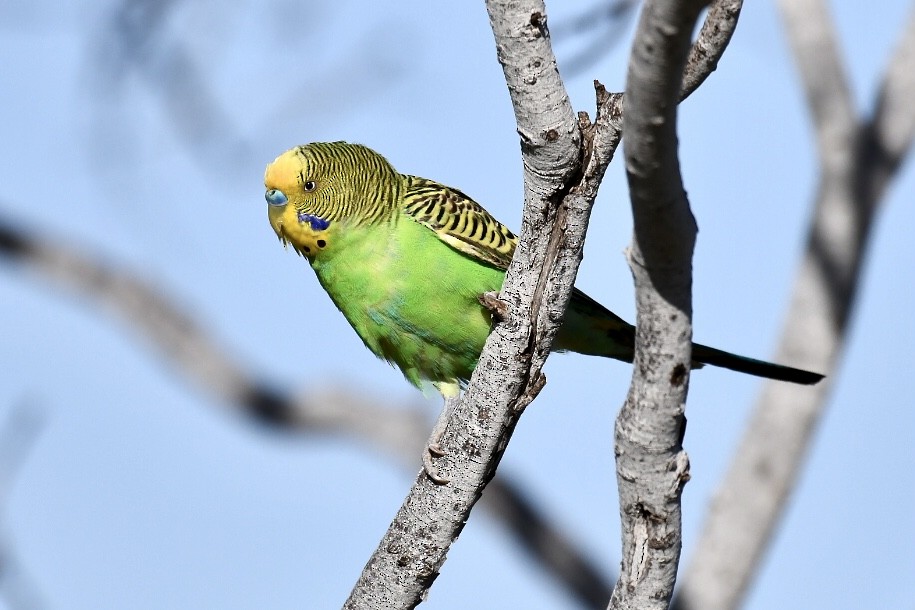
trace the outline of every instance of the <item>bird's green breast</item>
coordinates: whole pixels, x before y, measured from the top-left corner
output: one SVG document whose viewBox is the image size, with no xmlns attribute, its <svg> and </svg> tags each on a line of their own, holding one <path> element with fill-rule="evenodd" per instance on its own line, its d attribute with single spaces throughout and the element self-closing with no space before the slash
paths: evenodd
<svg viewBox="0 0 915 610">
<path fill-rule="evenodd" d="M 401 368 L 408 380 L 419 386 L 423 380 L 446 384 L 469 379 L 490 329 L 491 321 L 488 311 L 479 304 L 478 297 L 485 292 L 500 290 L 504 272 L 457 251 L 443 242 L 431 231 L 406 215 L 398 214 L 383 223 L 369 224 L 335 222 L 326 233 L 327 246 L 309 259 L 323 287 L 371 351 Z"/>
</svg>

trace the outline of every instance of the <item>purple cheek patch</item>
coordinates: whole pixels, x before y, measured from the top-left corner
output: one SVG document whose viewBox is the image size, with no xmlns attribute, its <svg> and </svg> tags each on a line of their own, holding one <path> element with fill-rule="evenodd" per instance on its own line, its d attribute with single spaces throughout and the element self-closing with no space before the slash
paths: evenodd
<svg viewBox="0 0 915 610">
<path fill-rule="evenodd" d="M 326 229 L 330 226 L 330 221 L 313 215 L 301 213 L 297 216 L 300 223 L 309 223 L 312 229 L 316 231 L 321 231 Z"/>
</svg>

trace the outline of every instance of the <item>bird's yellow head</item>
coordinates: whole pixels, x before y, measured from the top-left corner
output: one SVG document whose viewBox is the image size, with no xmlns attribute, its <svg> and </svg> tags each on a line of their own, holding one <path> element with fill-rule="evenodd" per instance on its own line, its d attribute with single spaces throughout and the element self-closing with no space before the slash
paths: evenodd
<svg viewBox="0 0 915 610">
<path fill-rule="evenodd" d="M 372 222 L 389 216 L 399 195 L 400 176 L 381 155 L 364 146 L 342 142 L 308 144 L 288 150 L 267 166 L 264 179 L 270 224 L 282 242 L 290 244 L 302 255 L 312 258 L 331 245 L 334 224 L 349 222 Z"/>
</svg>

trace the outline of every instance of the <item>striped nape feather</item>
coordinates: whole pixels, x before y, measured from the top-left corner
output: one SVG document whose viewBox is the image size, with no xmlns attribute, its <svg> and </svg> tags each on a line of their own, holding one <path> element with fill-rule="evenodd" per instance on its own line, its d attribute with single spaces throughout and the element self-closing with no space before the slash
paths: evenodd
<svg viewBox="0 0 915 610">
<path fill-rule="evenodd" d="M 327 221 L 351 218 L 357 224 L 371 224 L 388 220 L 396 213 L 396 202 L 400 199 L 402 180 L 400 175 L 383 156 L 362 145 L 340 142 L 318 142 L 296 147 L 293 151 L 300 166 L 296 177 L 297 187 L 303 195 L 314 191 L 315 197 L 300 197 L 294 204 L 299 213 L 318 217 Z"/>
<path fill-rule="evenodd" d="M 461 192 L 433 181 L 412 176 L 403 176 L 406 188 L 401 209 L 413 219 L 434 231 L 440 239 L 459 251 L 486 262 L 498 268 L 506 269 L 510 263 L 517 243 L 517 237 L 506 227 L 494 218 L 480 205 Z"/>
</svg>

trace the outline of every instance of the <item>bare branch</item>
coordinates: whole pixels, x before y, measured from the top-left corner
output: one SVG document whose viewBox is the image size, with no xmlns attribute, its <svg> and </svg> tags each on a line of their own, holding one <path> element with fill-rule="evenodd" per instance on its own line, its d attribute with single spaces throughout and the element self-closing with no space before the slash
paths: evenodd
<svg viewBox="0 0 915 610">
<path fill-rule="evenodd" d="M 682 85 L 679 96 L 681 102 L 694 93 L 717 68 L 718 64 L 734 33 L 742 7 L 743 0 L 714 0 L 711 4 L 698 36 L 691 47 L 682 78 Z"/>
<path fill-rule="evenodd" d="M 225 405 L 261 422 L 304 433 L 333 434 L 358 440 L 395 458 L 402 466 L 415 469 L 430 423 L 422 405 L 405 408 L 338 389 L 286 393 L 256 378 L 202 327 L 159 287 L 129 271 L 107 264 L 77 247 L 63 245 L 62 239 L 44 239 L 0 219 L 0 257 L 21 263 L 43 277 L 72 289 L 127 320 L 132 330 L 139 332 L 175 371 L 221 399 Z M 483 503 L 513 535 L 519 545 L 533 555 L 534 560 L 574 596 L 593 608 L 601 607 L 611 588 L 598 569 L 559 528 L 538 511 L 536 503 L 506 476 L 501 475 L 491 483 Z M 0 448 L 10 452 L 20 445 L 1 443 Z M 22 453 L 16 452 L 0 463 L 10 463 Z M 21 445 L 27 435 L 15 435 Z"/>
<path fill-rule="evenodd" d="M 610 608 L 666 608 L 672 596 L 681 546 L 680 495 L 689 474 L 688 459 L 681 445 L 685 427 L 684 413 L 691 358 L 691 263 L 697 229 L 683 187 L 677 155 L 676 110 L 693 27 L 705 3 L 700 0 L 679 3 L 673 0 L 649 0 L 643 8 L 630 59 L 623 130 L 627 134 L 626 163 L 634 221 L 634 238 L 628 255 L 636 286 L 637 314 L 636 348 L 632 384 L 616 424 L 615 442 L 623 540 L 622 571 L 610 601 Z"/>
<path fill-rule="evenodd" d="M 742 7 L 743 0 L 715 0 L 710 3 L 708 13 L 699 34 L 690 51 L 683 77 L 682 89 L 680 95 L 680 101 L 684 100 L 696 90 L 717 67 L 718 63 L 730 41 L 735 30 Z"/>
<path fill-rule="evenodd" d="M 802 467 L 812 435 L 824 411 L 831 386 L 829 375 L 833 373 L 843 348 L 850 314 L 859 286 L 861 264 L 879 202 L 915 135 L 915 110 L 910 103 L 915 91 L 915 15 L 911 18 L 881 86 L 873 119 L 857 119 L 826 6 L 822 0 L 782 0 L 779 4 L 804 85 L 815 126 L 821 165 L 815 208 L 804 256 L 797 276 L 776 360 L 796 362 L 802 367 L 827 373 L 827 382 L 804 388 L 769 382 L 765 385 L 730 469 L 718 491 L 682 588 L 684 609 L 721 610 L 738 607 L 752 579 Z"/>
</svg>

